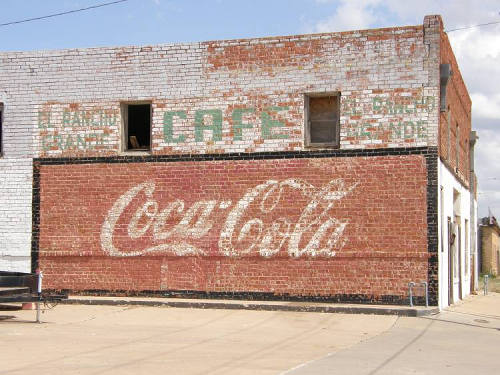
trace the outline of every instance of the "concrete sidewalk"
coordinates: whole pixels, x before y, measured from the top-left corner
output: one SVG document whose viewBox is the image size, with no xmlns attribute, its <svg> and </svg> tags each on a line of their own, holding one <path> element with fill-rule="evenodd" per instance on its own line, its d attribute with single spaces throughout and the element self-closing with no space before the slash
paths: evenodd
<svg viewBox="0 0 500 375">
<path fill-rule="evenodd" d="M 84 296 L 70 296 L 67 301 L 62 302 L 66 304 L 101 305 L 106 305 L 117 306 L 124 305 L 147 306 L 161 306 L 187 308 L 212 309 L 228 309 L 249 310 L 272 311 L 309 312 L 332 313 L 355 314 L 392 315 L 413 317 L 437 314 L 439 311 L 437 307 L 388 305 L 347 304 L 337 303 L 301 302 L 285 301 L 267 301 L 249 300 L 215 299 L 161 298 L 137 297 L 106 297 Z"/>
<path fill-rule="evenodd" d="M 449 375 L 492 374 L 499 372 L 498 350 L 500 342 L 500 294 L 492 293 L 487 296 L 472 296 L 441 313 L 430 317 L 398 319 L 394 327 L 378 336 L 345 350 L 330 355 L 320 360 L 301 365 L 282 374 L 294 375 L 344 374 L 357 375 L 376 375 L 431 374 Z"/>
</svg>

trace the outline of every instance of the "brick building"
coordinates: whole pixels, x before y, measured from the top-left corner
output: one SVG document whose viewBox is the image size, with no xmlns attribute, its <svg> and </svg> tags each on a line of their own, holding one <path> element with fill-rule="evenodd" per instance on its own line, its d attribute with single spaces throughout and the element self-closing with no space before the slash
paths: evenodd
<svg viewBox="0 0 500 375">
<path fill-rule="evenodd" d="M 81 291 L 169 292 L 176 291 L 282 298 L 319 298 L 336 301 L 406 303 L 409 281 L 428 281 L 431 304 L 444 306 L 470 292 L 474 248 L 472 238 L 475 204 L 470 163 L 471 102 L 439 16 L 426 16 L 423 25 L 333 33 L 153 46 L 0 53 L 0 101 L 2 105 L 2 138 L 0 214 L 0 268 L 23 271 L 41 267 L 47 288 Z"/>
<path fill-rule="evenodd" d="M 482 218 L 479 226 L 480 234 L 480 255 L 481 273 L 498 276 L 500 267 L 500 227 L 495 217 L 491 214 L 487 217 Z"/>
</svg>

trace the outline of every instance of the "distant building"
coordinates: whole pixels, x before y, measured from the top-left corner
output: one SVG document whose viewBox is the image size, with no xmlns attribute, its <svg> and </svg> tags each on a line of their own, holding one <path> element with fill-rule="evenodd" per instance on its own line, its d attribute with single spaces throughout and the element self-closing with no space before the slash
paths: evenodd
<svg viewBox="0 0 500 375">
<path fill-rule="evenodd" d="M 77 292 L 182 293 L 260 298 L 300 298 L 371 303 L 408 303 L 408 282 L 428 282 L 431 304 L 444 307 L 468 294 L 477 277 L 475 243 L 476 218 L 475 177 L 472 172 L 471 101 L 439 16 L 426 16 L 421 25 L 344 32 L 179 44 L 0 53 L 1 152 L 0 163 L 0 268 L 20 271 L 43 270 L 45 288 L 68 289 Z"/>
<path fill-rule="evenodd" d="M 497 276 L 500 268 L 500 243 L 499 239 L 500 235 L 500 228 L 495 217 L 490 215 L 481 219 L 480 226 L 481 260 L 481 273 Z"/>
</svg>

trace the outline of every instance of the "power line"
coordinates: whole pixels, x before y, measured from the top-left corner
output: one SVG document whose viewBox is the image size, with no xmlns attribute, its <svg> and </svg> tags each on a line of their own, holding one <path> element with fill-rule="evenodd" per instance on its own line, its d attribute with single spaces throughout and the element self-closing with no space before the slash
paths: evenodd
<svg viewBox="0 0 500 375">
<path fill-rule="evenodd" d="M 500 24 L 500 21 L 495 22 L 486 23 L 482 24 L 474 25 L 467 27 L 459 28 L 448 30 L 446 30 L 447 33 L 451 32 L 461 30 L 469 29 L 483 26 L 496 24 Z"/>
<path fill-rule="evenodd" d="M 52 14 L 49 15 L 32 18 L 21 20 L 0 24 L 0 27 L 28 22 L 38 20 L 45 19 L 58 16 L 74 13 L 83 11 L 102 7 L 106 6 L 120 3 L 128 1 L 129 0 L 118 0 L 110 2 L 96 5 L 84 8 L 77 9 L 69 11 Z"/>
</svg>

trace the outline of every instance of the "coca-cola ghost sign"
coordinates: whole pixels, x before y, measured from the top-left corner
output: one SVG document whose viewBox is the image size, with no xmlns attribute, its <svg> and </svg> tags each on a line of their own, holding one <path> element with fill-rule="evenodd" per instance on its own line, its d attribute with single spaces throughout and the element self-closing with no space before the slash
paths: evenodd
<svg viewBox="0 0 500 375">
<path fill-rule="evenodd" d="M 357 183 L 347 187 L 343 179 L 334 179 L 319 188 L 301 179 L 291 179 L 279 181 L 271 179 L 246 190 L 239 199 L 205 199 L 187 205 L 186 200 L 174 197 L 165 202 L 155 197 L 156 182 L 147 181 L 132 187 L 115 201 L 102 224 L 100 237 L 102 249 L 111 256 L 138 256 L 150 253 L 172 255 L 213 255 L 233 257 L 242 256 L 259 256 L 268 258 L 282 253 L 292 257 L 311 256 L 333 257 L 346 243 L 344 232 L 349 220 L 333 217 L 331 213 L 333 206 L 355 189 Z M 118 227 L 122 228 L 119 236 L 147 244 L 139 248 L 122 249 L 116 240 Z M 121 223 L 126 216 L 127 223 Z M 206 245 L 216 241 L 216 245 Z"/>
</svg>

